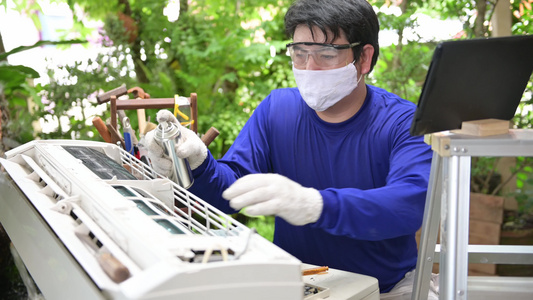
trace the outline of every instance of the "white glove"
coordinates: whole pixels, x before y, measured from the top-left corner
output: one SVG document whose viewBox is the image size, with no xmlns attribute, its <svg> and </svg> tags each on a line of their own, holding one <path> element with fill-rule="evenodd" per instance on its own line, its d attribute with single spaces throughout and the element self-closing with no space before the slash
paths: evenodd
<svg viewBox="0 0 533 300">
<path fill-rule="evenodd" d="M 246 213 L 252 215 L 277 215 L 293 225 L 299 226 L 316 222 L 320 217 L 323 207 L 323 200 L 319 191 L 313 188 L 307 188 L 279 174 L 250 174 L 239 179 L 227 189 L 223 192 L 222 197 L 230 201 L 230 206 L 238 211 L 246 206 Z"/>
<path fill-rule="evenodd" d="M 180 128 L 181 137 L 175 147 L 175 151 L 177 156 L 183 159 L 187 159 L 192 170 L 198 168 L 205 160 L 207 156 L 207 148 L 200 138 L 191 130 L 180 125 L 178 121 L 172 113 L 168 110 L 160 110 L 157 114 L 157 120 L 159 123 L 166 121 L 178 124 Z M 145 134 L 144 139 L 144 146 L 146 147 L 153 169 L 162 175 L 169 176 L 171 172 L 172 164 L 171 160 L 164 154 L 163 149 L 154 139 L 154 129 Z"/>
</svg>

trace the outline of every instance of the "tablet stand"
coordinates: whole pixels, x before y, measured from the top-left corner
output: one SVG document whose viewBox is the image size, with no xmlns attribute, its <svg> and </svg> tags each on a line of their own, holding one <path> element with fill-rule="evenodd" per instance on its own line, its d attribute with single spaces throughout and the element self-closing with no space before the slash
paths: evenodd
<svg viewBox="0 0 533 300">
<path fill-rule="evenodd" d="M 471 299 L 533 299 L 533 277 L 468 277 L 468 263 L 513 264 L 533 264 L 533 246 L 468 245 L 469 223 L 470 169 L 471 157 L 486 156 L 510 156 L 533 156 L 533 130 L 511 129 L 508 133 L 483 137 L 447 132 L 430 134 L 428 142 L 434 150 L 422 227 L 412 300 L 427 299 L 433 263 L 439 262 L 440 279 L 439 283 L 440 299 L 457 299 L 466 300 L 469 295 Z M 440 222 L 440 245 L 436 244 Z"/>
</svg>

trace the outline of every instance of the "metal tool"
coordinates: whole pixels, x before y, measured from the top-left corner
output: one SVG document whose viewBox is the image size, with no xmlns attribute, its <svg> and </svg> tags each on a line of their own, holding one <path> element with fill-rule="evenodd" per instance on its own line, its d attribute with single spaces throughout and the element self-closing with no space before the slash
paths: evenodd
<svg viewBox="0 0 533 300">
<path fill-rule="evenodd" d="M 193 182 L 193 178 L 191 169 L 188 160 L 180 158 L 176 155 L 174 148 L 181 138 L 181 133 L 179 128 L 180 127 L 173 123 L 164 121 L 159 124 L 155 130 L 154 139 L 163 147 L 164 154 L 168 156 L 172 162 L 172 170 L 169 179 L 175 182 L 182 187 L 187 188 L 191 186 Z"/>
</svg>

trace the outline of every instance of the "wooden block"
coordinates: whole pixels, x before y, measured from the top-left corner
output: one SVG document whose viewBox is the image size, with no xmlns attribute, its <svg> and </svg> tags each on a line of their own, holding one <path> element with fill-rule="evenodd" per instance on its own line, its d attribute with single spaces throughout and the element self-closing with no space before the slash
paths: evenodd
<svg viewBox="0 0 533 300">
<path fill-rule="evenodd" d="M 472 135 L 477 136 L 487 136 L 504 134 L 508 133 L 509 129 L 509 121 L 505 120 L 493 119 L 484 119 L 482 120 L 468 121 L 462 122 L 462 126 L 460 130 L 454 130 L 451 132 L 462 134 Z"/>
</svg>

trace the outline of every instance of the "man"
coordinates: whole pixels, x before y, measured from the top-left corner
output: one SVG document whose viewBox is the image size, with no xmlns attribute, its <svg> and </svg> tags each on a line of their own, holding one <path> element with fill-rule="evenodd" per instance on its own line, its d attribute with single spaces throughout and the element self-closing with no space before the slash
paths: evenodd
<svg viewBox="0 0 533 300">
<path fill-rule="evenodd" d="M 393 290 L 388 299 L 410 299 L 413 273 L 417 258 L 416 232 L 421 226 L 430 169 L 431 151 L 421 138 L 410 136 L 409 131 L 415 105 L 387 91 L 365 84 L 365 76 L 372 71 L 379 53 L 378 37 L 379 25 L 372 6 L 364 0 L 299 0 L 292 5 L 285 16 L 285 27 L 294 42 L 287 46 L 293 62 L 293 70 L 298 88 L 277 89 L 261 102 L 227 153 L 218 161 L 213 158 L 201 141 L 192 131 L 183 128 L 183 142 L 176 146 L 177 156 L 189 159 L 195 181 L 190 191 L 229 214 L 244 208 L 250 215 L 276 215 L 274 243 L 304 262 L 377 277 L 382 294 Z M 150 133 L 146 136 L 152 162 L 159 173 L 168 174 L 170 165 Z M 158 120 L 175 120 L 168 110 L 158 112 Z"/>
</svg>

